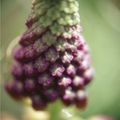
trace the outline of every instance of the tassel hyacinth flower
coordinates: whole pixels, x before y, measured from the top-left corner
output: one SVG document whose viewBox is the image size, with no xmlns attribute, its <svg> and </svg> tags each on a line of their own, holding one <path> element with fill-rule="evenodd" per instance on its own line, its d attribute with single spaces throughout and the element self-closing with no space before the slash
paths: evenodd
<svg viewBox="0 0 120 120">
<path fill-rule="evenodd" d="M 19 41 L 19 47 L 16 48 L 14 52 L 14 57 L 15 61 L 12 69 L 13 81 L 8 82 L 5 86 L 6 90 L 14 99 L 18 100 L 22 100 L 23 98 L 27 98 L 31 99 L 32 103 L 32 107 L 36 110 L 43 110 L 49 103 L 53 102 L 58 99 L 59 99 L 67 106 L 71 105 L 75 105 L 81 109 L 85 107 L 87 103 L 87 95 L 85 89 L 86 85 L 92 80 L 93 76 L 93 69 L 91 66 L 91 60 L 88 46 L 85 41 L 81 33 L 80 19 L 79 12 L 79 3 L 75 0 L 34 0 L 32 4 L 32 8 L 31 13 L 26 22 L 27 30 L 22 35 Z"/>
</svg>

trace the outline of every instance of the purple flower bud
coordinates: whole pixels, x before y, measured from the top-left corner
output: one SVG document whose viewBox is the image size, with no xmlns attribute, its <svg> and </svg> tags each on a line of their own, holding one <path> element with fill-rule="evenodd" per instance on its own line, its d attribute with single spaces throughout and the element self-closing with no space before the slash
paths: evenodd
<svg viewBox="0 0 120 120">
<path fill-rule="evenodd" d="M 85 85 L 86 85 L 93 79 L 94 73 L 94 69 L 92 68 L 87 69 L 84 73 L 83 76 L 85 80 Z"/>
<path fill-rule="evenodd" d="M 35 110 L 41 110 L 45 109 L 46 105 L 46 104 L 45 100 L 41 99 L 43 98 L 39 96 L 41 95 L 36 95 L 32 97 L 32 105 Z"/>
<path fill-rule="evenodd" d="M 84 60 L 82 61 L 81 61 L 79 66 L 78 69 L 78 73 L 80 74 L 84 74 L 82 73 L 90 67 L 90 66 L 89 62 L 85 60 Z"/>
<path fill-rule="evenodd" d="M 43 86 L 44 89 L 46 89 L 52 86 L 53 79 L 49 74 L 45 73 L 41 74 L 38 78 L 38 84 Z"/>
<path fill-rule="evenodd" d="M 89 66 L 91 63 L 91 58 L 90 54 L 85 54 L 84 59 L 84 60 L 88 61 Z"/>
<path fill-rule="evenodd" d="M 64 48 L 69 51 L 71 52 L 75 52 L 76 50 L 76 46 L 68 43 L 67 41 L 65 44 L 64 42 Z"/>
<path fill-rule="evenodd" d="M 75 98 L 75 92 L 73 92 L 71 88 L 67 88 L 64 95 L 63 94 L 62 100 L 65 105 L 70 105 L 74 102 Z"/>
<path fill-rule="evenodd" d="M 48 50 L 45 55 L 46 59 L 47 60 L 53 63 L 59 58 L 59 55 L 57 51 L 52 47 L 53 48 L 48 49 Z"/>
<path fill-rule="evenodd" d="M 79 38 L 80 36 L 79 41 L 81 41 L 81 43 L 85 45 L 86 43 L 84 38 L 81 34 L 80 34 Z"/>
<path fill-rule="evenodd" d="M 79 36 L 80 37 L 76 40 L 75 41 L 75 46 L 76 46 L 78 50 L 83 50 L 84 46 L 86 45 L 84 40 L 83 37 Z"/>
<path fill-rule="evenodd" d="M 75 42 L 75 46 L 76 46 L 78 50 L 83 50 L 84 45 L 80 40 L 76 40 Z"/>
<path fill-rule="evenodd" d="M 36 23 L 36 26 L 34 30 L 33 29 L 34 32 L 37 36 L 36 41 L 39 37 L 40 38 L 46 33 L 48 29 L 46 28 L 41 27 L 43 26 L 39 26 L 39 23 Z"/>
<path fill-rule="evenodd" d="M 31 28 L 33 24 L 33 19 L 30 19 L 25 22 L 27 23 L 25 23 L 28 28 Z"/>
<path fill-rule="evenodd" d="M 37 56 L 41 54 L 43 52 L 47 50 L 49 46 L 44 42 L 42 41 L 44 40 L 39 39 L 36 41 L 35 42 L 33 46 L 35 53 Z"/>
<path fill-rule="evenodd" d="M 32 79 L 28 79 L 26 80 L 25 80 L 24 84 L 24 88 L 26 92 L 30 93 L 34 92 L 36 86 L 35 85 L 35 81 Z"/>
<path fill-rule="evenodd" d="M 26 24 L 26 26 L 30 29 L 34 23 L 35 22 L 38 20 L 35 16 L 31 15 L 30 15 L 27 20 L 25 24 Z"/>
<path fill-rule="evenodd" d="M 65 71 L 65 69 L 62 65 L 58 64 L 54 64 L 51 68 L 50 70 L 53 77 L 54 76 L 61 77 L 62 76 L 64 71 Z"/>
<path fill-rule="evenodd" d="M 35 52 L 33 48 L 33 45 L 31 45 L 24 48 L 24 53 L 25 59 L 29 61 L 33 59 L 34 59 L 35 56 L 34 55 Z"/>
<path fill-rule="evenodd" d="M 76 106 L 81 109 L 85 108 L 87 104 L 87 95 L 85 91 L 84 90 L 80 90 L 77 92 L 76 99 Z"/>
<path fill-rule="evenodd" d="M 58 84 L 60 88 L 67 88 L 69 85 L 70 87 L 70 85 L 72 82 L 71 78 L 65 77 L 63 77 L 63 78 L 59 80 Z"/>
<path fill-rule="evenodd" d="M 24 64 L 23 68 L 26 76 L 29 77 L 30 77 L 34 76 L 36 71 L 34 70 L 33 65 L 32 63 L 27 63 L 29 64 Z"/>
<path fill-rule="evenodd" d="M 8 82 L 5 86 L 6 91 L 12 96 L 10 97 L 12 97 L 17 100 L 21 99 L 21 98 L 23 94 L 23 89 L 24 91 L 23 86 L 23 84 L 21 82 L 17 81 L 12 81 Z"/>
<path fill-rule="evenodd" d="M 65 53 L 62 59 L 63 64 L 64 63 L 71 63 L 72 59 L 73 61 L 73 56 L 70 54 L 66 52 Z"/>
<path fill-rule="evenodd" d="M 45 72 L 43 71 L 47 70 L 48 66 L 49 66 L 49 62 L 44 59 L 46 58 L 40 57 L 35 61 L 34 66 L 35 69 L 38 73 Z"/>
<path fill-rule="evenodd" d="M 65 50 L 64 45 L 66 41 L 64 40 L 63 39 L 62 37 L 60 40 L 59 38 L 55 44 L 56 49 L 59 53 L 59 51 L 64 51 Z"/>
<path fill-rule="evenodd" d="M 21 48 L 16 49 L 14 55 L 15 59 L 19 61 L 23 61 L 21 62 L 25 61 L 25 60 L 24 56 L 25 52 L 23 47 L 19 47 Z"/>
<path fill-rule="evenodd" d="M 58 97 L 58 92 L 54 90 L 48 90 L 44 92 L 45 97 L 46 97 L 48 102 L 54 102 Z"/>
<path fill-rule="evenodd" d="M 72 35 L 72 39 L 75 40 L 79 39 L 79 37 L 78 32 L 73 32 Z"/>
<path fill-rule="evenodd" d="M 18 64 L 14 64 L 12 67 L 12 73 L 14 77 L 18 79 L 22 79 L 24 76 L 23 70 L 22 66 Z"/>
<path fill-rule="evenodd" d="M 75 66 L 70 64 L 67 68 L 67 74 L 73 77 L 76 73 L 76 69 Z"/>
<path fill-rule="evenodd" d="M 76 88 L 82 88 L 84 85 L 84 79 L 82 77 L 76 76 L 75 77 L 73 80 L 73 86 Z"/>
<path fill-rule="evenodd" d="M 83 48 L 83 52 L 86 54 L 90 52 L 88 51 L 90 51 L 88 46 L 85 42 L 85 44 Z"/>
<path fill-rule="evenodd" d="M 78 50 L 77 53 L 74 54 L 75 58 L 74 59 L 75 62 L 80 63 L 83 59 L 84 57 L 84 53 L 83 52 Z"/>
<path fill-rule="evenodd" d="M 35 32 L 31 31 L 26 31 L 28 32 L 25 32 L 22 36 L 20 40 L 20 44 L 24 46 L 29 46 L 27 45 L 33 44 L 38 37 Z"/>
</svg>

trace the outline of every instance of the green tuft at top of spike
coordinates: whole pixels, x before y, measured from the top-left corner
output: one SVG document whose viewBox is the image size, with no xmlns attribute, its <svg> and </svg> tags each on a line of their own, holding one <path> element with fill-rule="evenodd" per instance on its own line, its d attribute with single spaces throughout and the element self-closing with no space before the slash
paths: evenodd
<svg viewBox="0 0 120 120">
<path fill-rule="evenodd" d="M 71 26 L 76 25 L 80 23 L 79 8 L 79 3 L 77 1 L 73 0 L 34 0 L 32 3 L 32 8 L 31 13 L 28 19 L 29 22 L 32 18 L 33 23 L 29 26 L 34 26 L 36 22 L 37 24 L 37 25 L 44 28 L 48 28 L 49 26 L 49 28 L 52 32 L 53 34 L 60 35 L 62 31 L 66 32 L 70 34 L 70 30 L 66 31 L 65 29 L 67 29 L 64 27 L 69 26 Z M 28 21 L 27 23 L 29 23 Z"/>
</svg>

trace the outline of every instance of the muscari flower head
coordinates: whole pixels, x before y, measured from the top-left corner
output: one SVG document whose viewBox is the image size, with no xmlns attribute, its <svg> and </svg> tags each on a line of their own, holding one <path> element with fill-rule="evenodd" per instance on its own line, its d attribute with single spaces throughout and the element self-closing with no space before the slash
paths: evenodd
<svg viewBox="0 0 120 120">
<path fill-rule="evenodd" d="M 86 85 L 92 80 L 93 76 L 93 69 L 91 66 L 91 60 L 88 46 L 85 41 L 81 33 L 82 30 L 80 25 L 79 6 L 78 2 L 75 0 L 34 0 L 33 3 L 31 13 L 26 22 L 27 30 L 22 35 L 19 41 L 19 45 L 14 52 L 14 58 L 16 61 L 12 68 L 13 81 L 9 83 L 9 82 L 5 85 L 6 90 L 14 99 L 20 100 L 27 97 L 27 98 L 31 99 L 32 103 L 32 107 L 36 110 L 43 110 L 49 103 L 53 102 L 59 98 L 65 105 L 75 105 L 81 109 L 85 107 L 87 103 L 87 95 L 85 89 Z"/>
</svg>

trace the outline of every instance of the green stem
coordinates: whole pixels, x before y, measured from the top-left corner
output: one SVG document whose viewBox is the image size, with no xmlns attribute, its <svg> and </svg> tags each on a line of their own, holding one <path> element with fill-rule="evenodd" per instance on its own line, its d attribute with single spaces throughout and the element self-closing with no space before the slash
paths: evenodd
<svg viewBox="0 0 120 120">
<path fill-rule="evenodd" d="M 58 101 L 53 104 L 49 105 L 48 109 L 47 110 L 50 114 L 50 120 L 61 120 L 60 115 L 60 113 L 63 108 L 63 106 L 61 102 L 59 101 Z"/>
<path fill-rule="evenodd" d="M 47 110 L 49 112 L 50 116 L 50 120 L 86 120 L 84 119 L 79 116 L 80 109 L 79 111 L 76 107 L 73 106 L 71 107 L 66 107 L 59 101 L 55 102 L 55 103 L 50 105 Z"/>
</svg>

